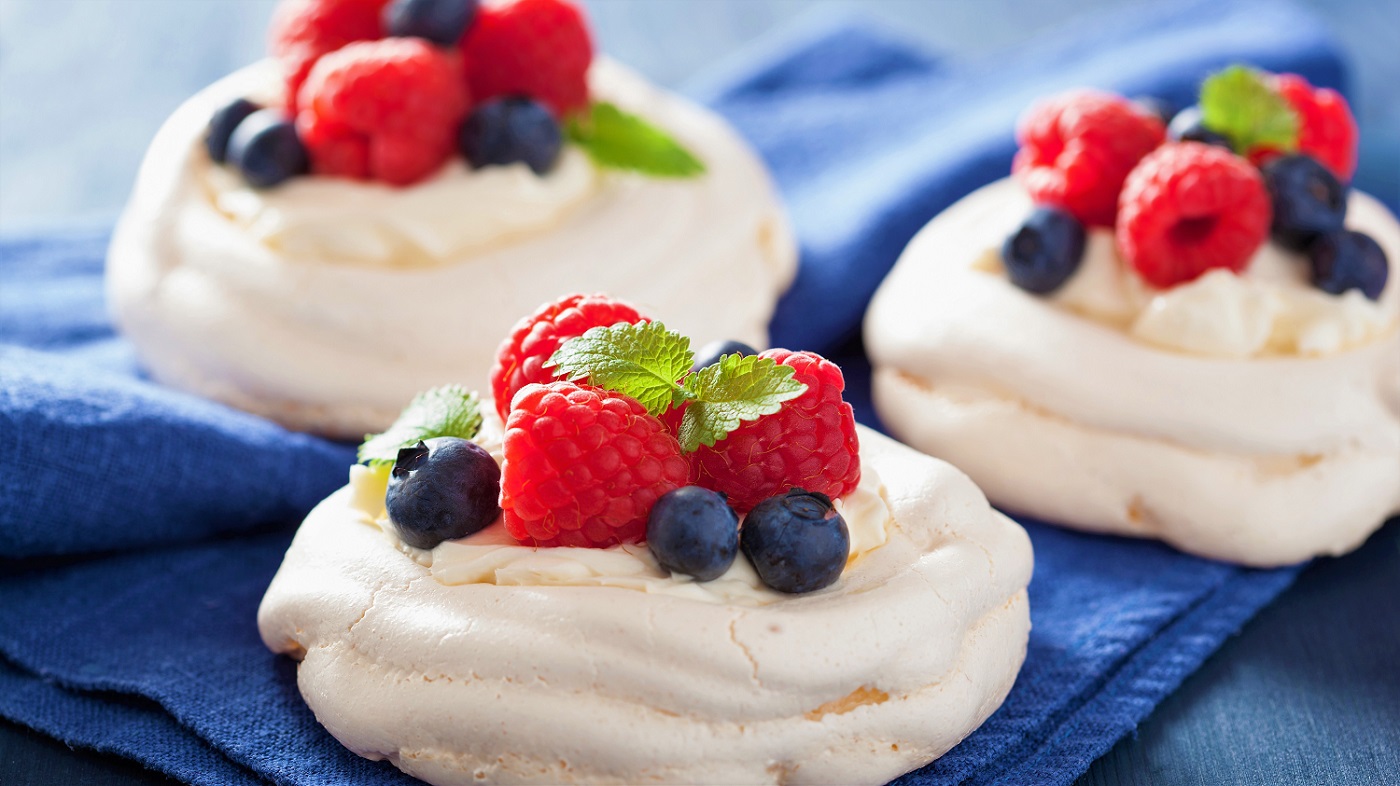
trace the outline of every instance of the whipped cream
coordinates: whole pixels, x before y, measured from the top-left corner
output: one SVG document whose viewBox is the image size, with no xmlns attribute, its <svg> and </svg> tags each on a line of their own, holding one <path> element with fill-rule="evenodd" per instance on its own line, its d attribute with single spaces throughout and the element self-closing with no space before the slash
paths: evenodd
<svg viewBox="0 0 1400 786">
<path fill-rule="evenodd" d="M 1392 314 L 1398 289 L 1394 275 L 1378 304 L 1331 296 L 1321 315 L 1268 303 L 1276 297 L 1306 300 L 1314 294 L 1295 291 L 1296 277 L 1262 254 L 1240 288 L 1216 275 L 1142 301 L 1144 311 L 1125 307 L 1136 284 L 1120 265 L 1105 263 L 1112 241 L 1091 235 L 1084 268 L 1051 300 L 1023 292 L 997 274 L 987 253 L 1024 217 L 1028 205 L 1018 185 L 1004 180 L 975 192 L 945 211 L 916 236 L 874 298 L 865 325 L 865 340 L 875 368 L 875 400 L 882 419 L 899 437 L 968 471 L 997 504 L 1085 529 L 1160 537 L 1194 553 L 1253 564 L 1282 564 L 1353 548 L 1400 506 L 1400 323 L 1357 343 L 1344 311 L 1362 306 Z M 1289 334 L 1294 347 L 1346 347 L 1325 352 L 1233 357 L 1159 348 L 1130 332 L 1139 324 L 1194 347 L 1210 343 L 1213 329 L 1242 345 Z M 1368 198 L 1355 194 L 1350 218 L 1400 260 L 1400 227 Z M 1252 314 L 1269 307 L 1275 310 L 1266 332 Z M 1262 302 L 1234 296 L 1262 290 Z"/>
<path fill-rule="evenodd" d="M 1048 301 L 1122 330 L 1135 338 L 1161 348 L 1196 355 L 1225 358 L 1329 355 L 1361 346 L 1400 329 L 1400 276 L 1393 274 L 1378 300 L 1372 301 L 1355 289 L 1336 297 L 1311 285 L 1307 258 L 1269 241 L 1263 244 L 1240 274 L 1217 268 L 1188 283 L 1160 291 L 1148 285 L 1119 257 L 1110 228 L 1094 227 L 1087 232 L 1085 253 L 1079 269 Z M 1400 227 L 1382 204 L 1364 193 L 1354 191 L 1349 195 L 1346 226 L 1374 237 L 1395 265 L 1400 244 Z M 1033 207 L 1029 196 L 1010 179 L 985 188 L 1001 206 L 980 218 L 1010 234 Z M 986 231 L 993 241 L 975 267 L 1002 276 L 999 241 L 989 225 Z"/>
<path fill-rule="evenodd" d="M 979 725 L 1004 699 L 1024 656 L 1029 626 L 1025 590 L 1031 571 L 1030 541 L 1016 524 L 991 510 L 976 486 L 955 469 L 862 428 L 862 466 L 883 480 L 888 508 L 887 540 L 856 559 L 836 584 L 817 592 L 755 605 L 621 586 L 485 583 L 446 584 L 427 566 L 408 556 L 357 508 L 351 486 L 330 496 L 305 520 L 259 610 L 259 628 L 269 648 L 299 658 L 298 685 L 320 722 L 349 749 L 435 784 L 510 783 L 883 783 L 940 756 Z"/>
<path fill-rule="evenodd" d="M 724 575 L 701 583 L 684 574 L 673 574 L 658 564 L 647 545 L 629 544 L 607 548 L 537 547 L 523 545 L 510 536 L 499 518 L 485 529 L 461 539 L 446 541 L 429 551 L 404 544 L 389 521 L 384 504 L 389 468 L 373 469 L 357 464 L 350 469 L 350 508 L 358 514 L 361 522 L 379 528 L 395 545 L 426 568 L 435 579 L 446 585 L 486 583 L 504 586 L 601 586 L 627 588 L 643 592 L 668 594 L 709 602 L 761 606 L 789 597 L 765 586 L 749 561 L 739 557 Z M 851 539 L 848 567 L 866 553 L 886 543 L 891 516 L 877 472 L 866 469 L 856 490 L 834 501 L 835 510 L 845 519 Z"/>
<path fill-rule="evenodd" d="M 237 72 L 196 95 L 172 115 L 153 142 L 108 254 L 108 291 L 115 318 L 157 380 L 305 429 L 353 438 L 385 427 L 415 392 L 454 381 L 478 388 L 487 377 L 495 350 L 517 320 L 566 293 L 603 291 L 631 301 L 699 342 L 731 338 L 766 347 L 766 327 L 777 298 L 795 274 L 796 245 L 765 169 L 745 143 L 715 114 L 660 90 L 615 63 L 600 58 L 589 75 L 594 93 L 667 129 L 706 163 L 707 173 L 695 179 L 670 180 L 596 169 L 578 150 L 567 150 L 558 168 L 542 179 L 517 166 L 471 172 L 455 162 L 424 183 L 403 189 L 337 179 L 306 177 L 267 192 L 252 192 L 207 158 L 201 143 L 210 114 L 235 96 L 265 97 L 277 91 L 277 68 L 267 61 Z"/>
</svg>

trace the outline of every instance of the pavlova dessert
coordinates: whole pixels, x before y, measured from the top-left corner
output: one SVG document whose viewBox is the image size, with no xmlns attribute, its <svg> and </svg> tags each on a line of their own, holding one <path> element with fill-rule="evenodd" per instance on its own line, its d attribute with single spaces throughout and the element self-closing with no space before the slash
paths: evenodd
<svg viewBox="0 0 1400 786">
<path fill-rule="evenodd" d="M 116 320 L 156 379 L 300 428 L 345 438 L 384 428 L 413 393 L 428 387 L 486 376 L 495 342 L 521 313 L 561 291 L 600 286 L 670 314 L 675 325 L 702 340 L 733 337 L 764 346 L 770 312 L 795 271 L 796 247 L 766 170 L 746 144 L 718 117 L 595 54 L 582 11 L 570 0 L 526 0 L 480 4 L 473 0 L 283 0 L 272 22 L 271 57 L 213 84 L 180 107 L 155 137 L 108 255 L 108 292 Z"/>
<path fill-rule="evenodd" d="M 865 326 L 879 413 L 895 435 L 966 470 L 996 504 L 1082 529 L 1159 538 L 1195 554 L 1256 565 L 1275 565 L 1351 550 L 1400 507 L 1400 286 L 1388 268 L 1400 255 L 1400 226 L 1381 204 L 1347 186 L 1356 165 L 1357 129 L 1343 98 L 1298 78 L 1233 66 L 1204 81 L 1199 104 L 1166 123 L 1121 97 L 1093 91 L 1061 95 L 1032 108 L 1020 123 L 1013 178 L 982 188 L 941 214 L 913 240 L 872 304 Z"/>
<path fill-rule="evenodd" d="M 349 749 L 432 783 L 883 783 L 940 756 L 979 725 L 1006 697 L 1025 654 L 1029 625 L 1026 592 L 1033 559 L 1025 532 L 993 509 L 966 475 L 855 424 L 840 368 L 814 353 L 727 346 L 697 360 L 688 339 L 617 301 L 597 295 L 551 303 L 523 321 L 500 348 L 491 403 L 455 385 L 418 396 L 387 432 L 366 439 L 348 485 L 322 502 L 303 523 L 261 605 L 258 624 L 267 647 L 300 660 L 297 683 L 320 722 Z M 552 382 L 501 371 L 545 368 Z"/>
</svg>

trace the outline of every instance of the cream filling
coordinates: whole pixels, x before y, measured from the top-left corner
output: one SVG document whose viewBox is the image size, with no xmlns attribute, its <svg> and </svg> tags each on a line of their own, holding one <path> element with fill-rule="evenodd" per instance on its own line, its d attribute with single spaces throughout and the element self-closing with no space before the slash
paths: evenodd
<svg viewBox="0 0 1400 786">
<path fill-rule="evenodd" d="M 1240 274 L 1216 269 L 1187 284 L 1158 291 L 1143 281 L 1118 255 L 1111 229 L 1091 229 L 1079 270 L 1047 301 L 1117 329 L 1147 344 L 1187 354 L 1232 359 L 1266 356 L 1326 356 L 1365 345 L 1395 331 L 1400 324 L 1400 285 L 1394 267 L 1400 263 L 1400 226 L 1381 203 L 1357 191 L 1349 197 L 1347 227 L 1370 234 L 1386 250 L 1393 270 L 1382 296 L 1374 302 L 1355 290 L 1336 296 L 1320 291 L 1309 282 L 1307 259 L 1267 241 Z M 1031 199 L 1009 179 L 985 188 L 987 202 L 1000 202 L 1000 214 L 983 213 L 972 232 L 988 234 L 992 241 L 976 265 L 977 269 L 1002 275 L 999 236 L 1008 236 L 1031 209 Z"/>
<path fill-rule="evenodd" d="M 472 173 L 455 163 L 427 182 L 403 190 L 330 178 L 307 178 L 264 193 L 250 193 L 209 163 L 201 142 L 211 112 L 235 96 L 255 96 L 275 88 L 276 72 L 265 62 L 240 71 L 199 93 L 172 115 L 153 142 L 109 253 L 107 284 L 115 318 L 158 380 L 302 427 L 348 438 L 383 429 L 413 393 L 452 381 L 475 387 L 486 379 L 497 347 L 518 319 L 568 292 L 603 292 L 631 301 L 700 343 L 729 338 L 766 346 L 766 322 L 796 269 L 796 246 L 763 164 L 722 119 L 603 59 L 589 75 L 596 95 L 646 117 L 675 135 L 706 163 L 706 175 L 679 181 L 597 170 L 575 150 L 545 179 L 513 167 Z"/>
<path fill-rule="evenodd" d="M 459 540 L 447 541 L 428 551 L 408 546 L 397 537 L 384 506 L 388 467 L 376 470 L 358 464 L 350 469 L 350 507 L 357 522 L 380 528 L 395 546 L 428 569 L 432 577 L 444 585 L 491 584 L 503 586 L 602 586 L 673 595 L 701 601 L 755 606 L 776 602 L 788 596 L 765 587 L 750 562 L 741 555 L 723 576 L 701 583 L 684 574 L 673 574 L 658 564 L 646 544 L 630 544 L 598 549 L 565 547 L 543 548 L 521 545 L 506 532 L 500 518 L 481 531 Z M 851 540 L 848 567 L 864 554 L 886 543 L 891 516 L 879 477 L 873 469 L 864 468 L 858 488 L 833 503 L 846 522 Z"/>
</svg>

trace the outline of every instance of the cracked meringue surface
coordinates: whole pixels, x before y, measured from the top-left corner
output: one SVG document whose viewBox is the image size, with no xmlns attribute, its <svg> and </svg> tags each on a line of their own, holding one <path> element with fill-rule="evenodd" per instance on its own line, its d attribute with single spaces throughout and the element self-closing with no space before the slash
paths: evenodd
<svg viewBox="0 0 1400 786">
<path fill-rule="evenodd" d="M 939 757 L 979 725 L 1004 700 L 1024 657 L 1029 627 L 1026 593 L 1032 562 L 1029 540 L 1019 526 L 992 510 L 973 482 L 950 466 L 861 428 L 862 462 L 874 478 L 848 514 L 883 522 L 884 543 L 866 542 L 835 586 L 806 596 L 785 596 L 759 587 L 754 596 L 700 597 L 645 583 L 561 583 L 557 572 L 538 584 L 513 573 L 515 583 L 448 583 L 432 571 L 445 556 L 402 549 L 346 487 L 322 503 L 304 522 L 261 606 L 258 625 L 269 648 L 299 658 L 298 686 L 320 722 L 348 748 L 434 784 L 507 783 L 883 783 Z"/>
<path fill-rule="evenodd" d="M 191 98 L 169 118 L 151 145 L 108 254 L 107 292 L 116 321 L 156 380 L 277 420 L 292 428 L 352 439 L 385 427 L 416 391 L 450 382 L 486 379 L 496 348 L 518 318 L 566 293 L 604 291 L 633 303 L 701 343 L 728 338 L 766 347 L 766 327 L 777 299 L 796 273 L 796 244 L 766 170 L 744 141 L 716 114 L 653 86 L 616 63 L 600 58 L 589 73 L 593 94 L 664 127 L 706 163 L 707 173 L 695 179 L 660 179 L 597 169 L 581 151 L 568 146 L 555 170 L 538 178 L 522 164 L 474 171 L 455 159 L 426 181 L 404 189 L 341 179 L 305 177 L 259 192 L 207 157 L 202 141 L 210 114 L 236 96 L 274 104 L 280 82 L 275 64 L 265 61 L 236 72 Z"/>
<path fill-rule="evenodd" d="M 998 506 L 1081 529 L 1161 539 L 1187 552 L 1256 566 L 1279 565 L 1352 550 L 1400 506 L 1400 276 L 1393 275 L 1378 301 L 1325 295 L 1307 287 L 1303 260 L 1266 244 L 1244 275 L 1212 274 L 1165 293 L 1152 292 L 1114 262 L 1111 237 L 1092 233 L 1080 271 L 1055 295 L 1045 299 L 1016 289 L 1001 273 L 996 249 L 1030 208 L 1017 184 L 1006 179 L 973 193 L 930 222 L 910 244 L 872 302 L 864 328 L 874 370 L 874 398 L 882 419 L 896 436 L 967 471 Z M 1374 236 L 1394 264 L 1400 260 L 1400 226 L 1378 203 L 1362 194 L 1352 194 L 1347 224 Z"/>
</svg>

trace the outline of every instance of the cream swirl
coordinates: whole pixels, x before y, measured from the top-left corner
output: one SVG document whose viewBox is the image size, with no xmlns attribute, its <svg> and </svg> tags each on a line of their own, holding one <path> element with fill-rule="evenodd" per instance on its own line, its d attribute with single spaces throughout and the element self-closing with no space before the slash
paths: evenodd
<svg viewBox="0 0 1400 786">
<path fill-rule="evenodd" d="M 1396 322 L 1359 345 L 1313 356 L 1293 354 L 1231 359 L 1160 349 L 1128 332 L 1144 318 L 1115 293 L 1132 290 L 1119 265 L 1098 264 L 1105 252 L 1089 255 L 1085 269 L 1053 300 L 1017 290 L 1004 276 L 988 274 L 988 254 L 1026 213 L 1021 189 L 1005 180 L 973 193 L 937 217 L 913 240 L 873 300 L 864 328 L 875 370 L 875 397 L 881 416 L 898 436 L 967 470 L 997 504 L 1078 527 L 1163 538 L 1195 553 L 1257 564 L 1278 564 L 1351 549 L 1400 505 L 1400 328 Z M 1394 259 L 1400 258 L 1400 231 L 1385 213 L 1366 209 L 1374 202 L 1357 196 L 1355 215 Z M 1248 327 L 1249 306 L 1223 297 L 1239 317 L 1234 333 L 1250 341 L 1277 331 Z M 1335 307 L 1317 323 L 1295 317 L 1290 324 L 1346 324 L 1349 299 L 1334 297 Z M 1201 309 L 1220 305 L 1220 297 L 1204 297 L 1161 308 Z M 1397 286 L 1393 276 L 1377 308 L 1393 310 Z M 1221 325 L 1235 318 L 1205 313 L 1200 322 Z M 1189 341 L 1202 332 L 1181 329 L 1176 338 Z M 1254 274 L 1262 287 L 1269 262 Z M 1197 293 L 1220 284 L 1204 280 Z"/>
<path fill-rule="evenodd" d="M 152 144 L 108 255 L 108 289 L 115 317 L 157 379 L 302 428 L 351 437 L 384 427 L 414 392 L 456 380 L 476 388 L 486 377 L 496 348 L 519 318 L 566 292 L 605 291 L 633 302 L 699 342 L 730 337 L 763 346 L 774 303 L 795 272 L 795 244 L 764 167 L 727 125 L 712 113 L 652 86 L 616 64 L 601 59 L 590 74 L 594 93 L 669 130 L 706 162 L 707 174 L 685 181 L 597 171 L 575 150 L 543 181 L 511 168 L 481 174 L 453 165 L 426 183 L 403 190 L 311 178 L 262 195 L 242 189 L 211 166 L 200 143 L 210 113 L 234 96 L 262 96 L 275 87 L 275 71 L 266 63 L 235 73 L 192 98 L 168 120 Z"/>
<path fill-rule="evenodd" d="M 353 507 L 348 487 L 328 498 L 304 522 L 259 610 L 259 628 L 269 648 L 301 658 L 297 683 L 318 718 L 345 746 L 365 757 L 390 759 L 398 768 L 434 784 L 660 782 L 681 783 L 881 783 L 938 757 L 977 726 L 1004 699 L 1024 655 L 1029 624 L 1025 591 L 1031 568 L 1030 544 L 1021 528 L 990 509 L 978 489 L 960 472 L 867 430 L 861 430 L 862 463 L 884 480 L 890 514 L 887 542 L 854 561 L 835 586 L 754 606 L 611 586 L 522 586 L 485 583 L 445 584 L 401 551 Z"/>
</svg>

